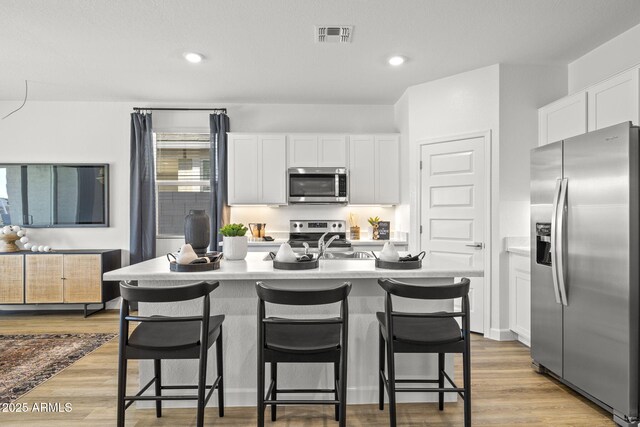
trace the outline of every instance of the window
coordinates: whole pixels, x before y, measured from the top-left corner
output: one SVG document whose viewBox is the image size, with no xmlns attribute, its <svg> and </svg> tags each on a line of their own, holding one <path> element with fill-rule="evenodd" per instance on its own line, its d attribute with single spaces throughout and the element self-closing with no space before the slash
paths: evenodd
<svg viewBox="0 0 640 427">
<path fill-rule="evenodd" d="M 157 213 L 157 237 L 184 237 L 184 219 L 191 209 L 205 210 L 210 216 L 210 178 L 211 170 L 209 134 L 191 133 L 155 133 L 156 159 Z"/>
</svg>

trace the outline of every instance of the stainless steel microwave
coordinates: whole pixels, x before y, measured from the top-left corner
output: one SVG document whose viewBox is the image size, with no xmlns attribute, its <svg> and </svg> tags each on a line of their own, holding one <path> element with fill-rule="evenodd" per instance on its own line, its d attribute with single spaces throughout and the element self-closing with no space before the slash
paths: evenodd
<svg viewBox="0 0 640 427">
<path fill-rule="evenodd" d="M 343 168 L 288 168 L 288 202 L 294 204 L 348 204 L 348 178 L 347 169 Z"/>
</svg>

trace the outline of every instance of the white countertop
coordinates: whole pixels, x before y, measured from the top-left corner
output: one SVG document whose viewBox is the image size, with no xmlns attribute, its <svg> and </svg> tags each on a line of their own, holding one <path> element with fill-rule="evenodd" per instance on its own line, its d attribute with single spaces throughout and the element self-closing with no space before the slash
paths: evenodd
<svg viewBox="0 0 640 427">
<path fill-rule="evenodd" d="M 108 272 L 104 274 L 104 279 L 109 281 L 130 280 L 258 280 L 289 279 L 359 279 L 378 278 L 386 276 L 396 278 L 462 277 L 483 277 L 483 270 L 481 266 L 471 267 L 466 264 L 453 261 L 431 261 L 426 256 L 421 269 L 411 270 L 399 270 L 377 269 L 374 260 L 320 260 L 319 268 L 310 270 L 291 271 L 274 269 L 271 261 L 264 261 L 267 252 L 249 252 L 245 260 L 239 261 L 228 261 L 223 259 L 219 270 L 192 273 L 170 272 L 167 257 L 160 257 L 137 264 Z"/>
<path fill-rule="evenodd" d="M 383 246 L 387 242 L 391 242 L 398 246 L 407 246 L 409 241 L 405 240 L 392 238 L 388 240 L 381 240 L 365 239 L 353 240 L 347 239 L 347 241 L 351 243 L 352 246 Z M 253 247 L 262 247 L 279 246 L 283 243 L 288 242 L 288 238 L 276 238 L 272 241 L 254 240 L 248 240 L 248 246 Z"/>
</svg>

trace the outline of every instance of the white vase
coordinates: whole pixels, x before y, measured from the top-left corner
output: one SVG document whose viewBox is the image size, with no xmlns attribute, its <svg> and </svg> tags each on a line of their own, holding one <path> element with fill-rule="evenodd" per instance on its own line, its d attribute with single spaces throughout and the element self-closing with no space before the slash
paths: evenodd
<svg viewBox="0 0 640 427">
<path fill-rule="evenodd" d="M 248 241 L 247 236 L 223 236 L 223 258 L 226 260 L 242 260 L 246 257 L 248 249 Z"/>
</svg>

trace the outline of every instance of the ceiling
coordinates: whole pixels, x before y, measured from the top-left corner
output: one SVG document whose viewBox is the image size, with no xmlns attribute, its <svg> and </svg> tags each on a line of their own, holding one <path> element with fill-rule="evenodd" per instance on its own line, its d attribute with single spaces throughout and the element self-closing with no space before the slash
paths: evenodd
<svg viewBox="0 0 640 427">
<path fill-rule="evenodd" d="M 495 63 L 566 64 L 640 22 L 640 0 L 325 0 L 321 1 L 281 0 L 0 0 L 0 100 L 23 100 L 25 79 L 29 81 L 29 100 L 65 100 L 175 102 L 393 104 L 409 86 Z M 352 44 L 319 44 L 314 41 L 314 25 L 354 25 Z M 198 65 L 187 63 L 181 55 L 187 50 L 202 53 L 207 59 Z M 393 68 L 385 61 L 393 54 L 405 55 L 409 60 L 401 67 Z"/>
</svg>

